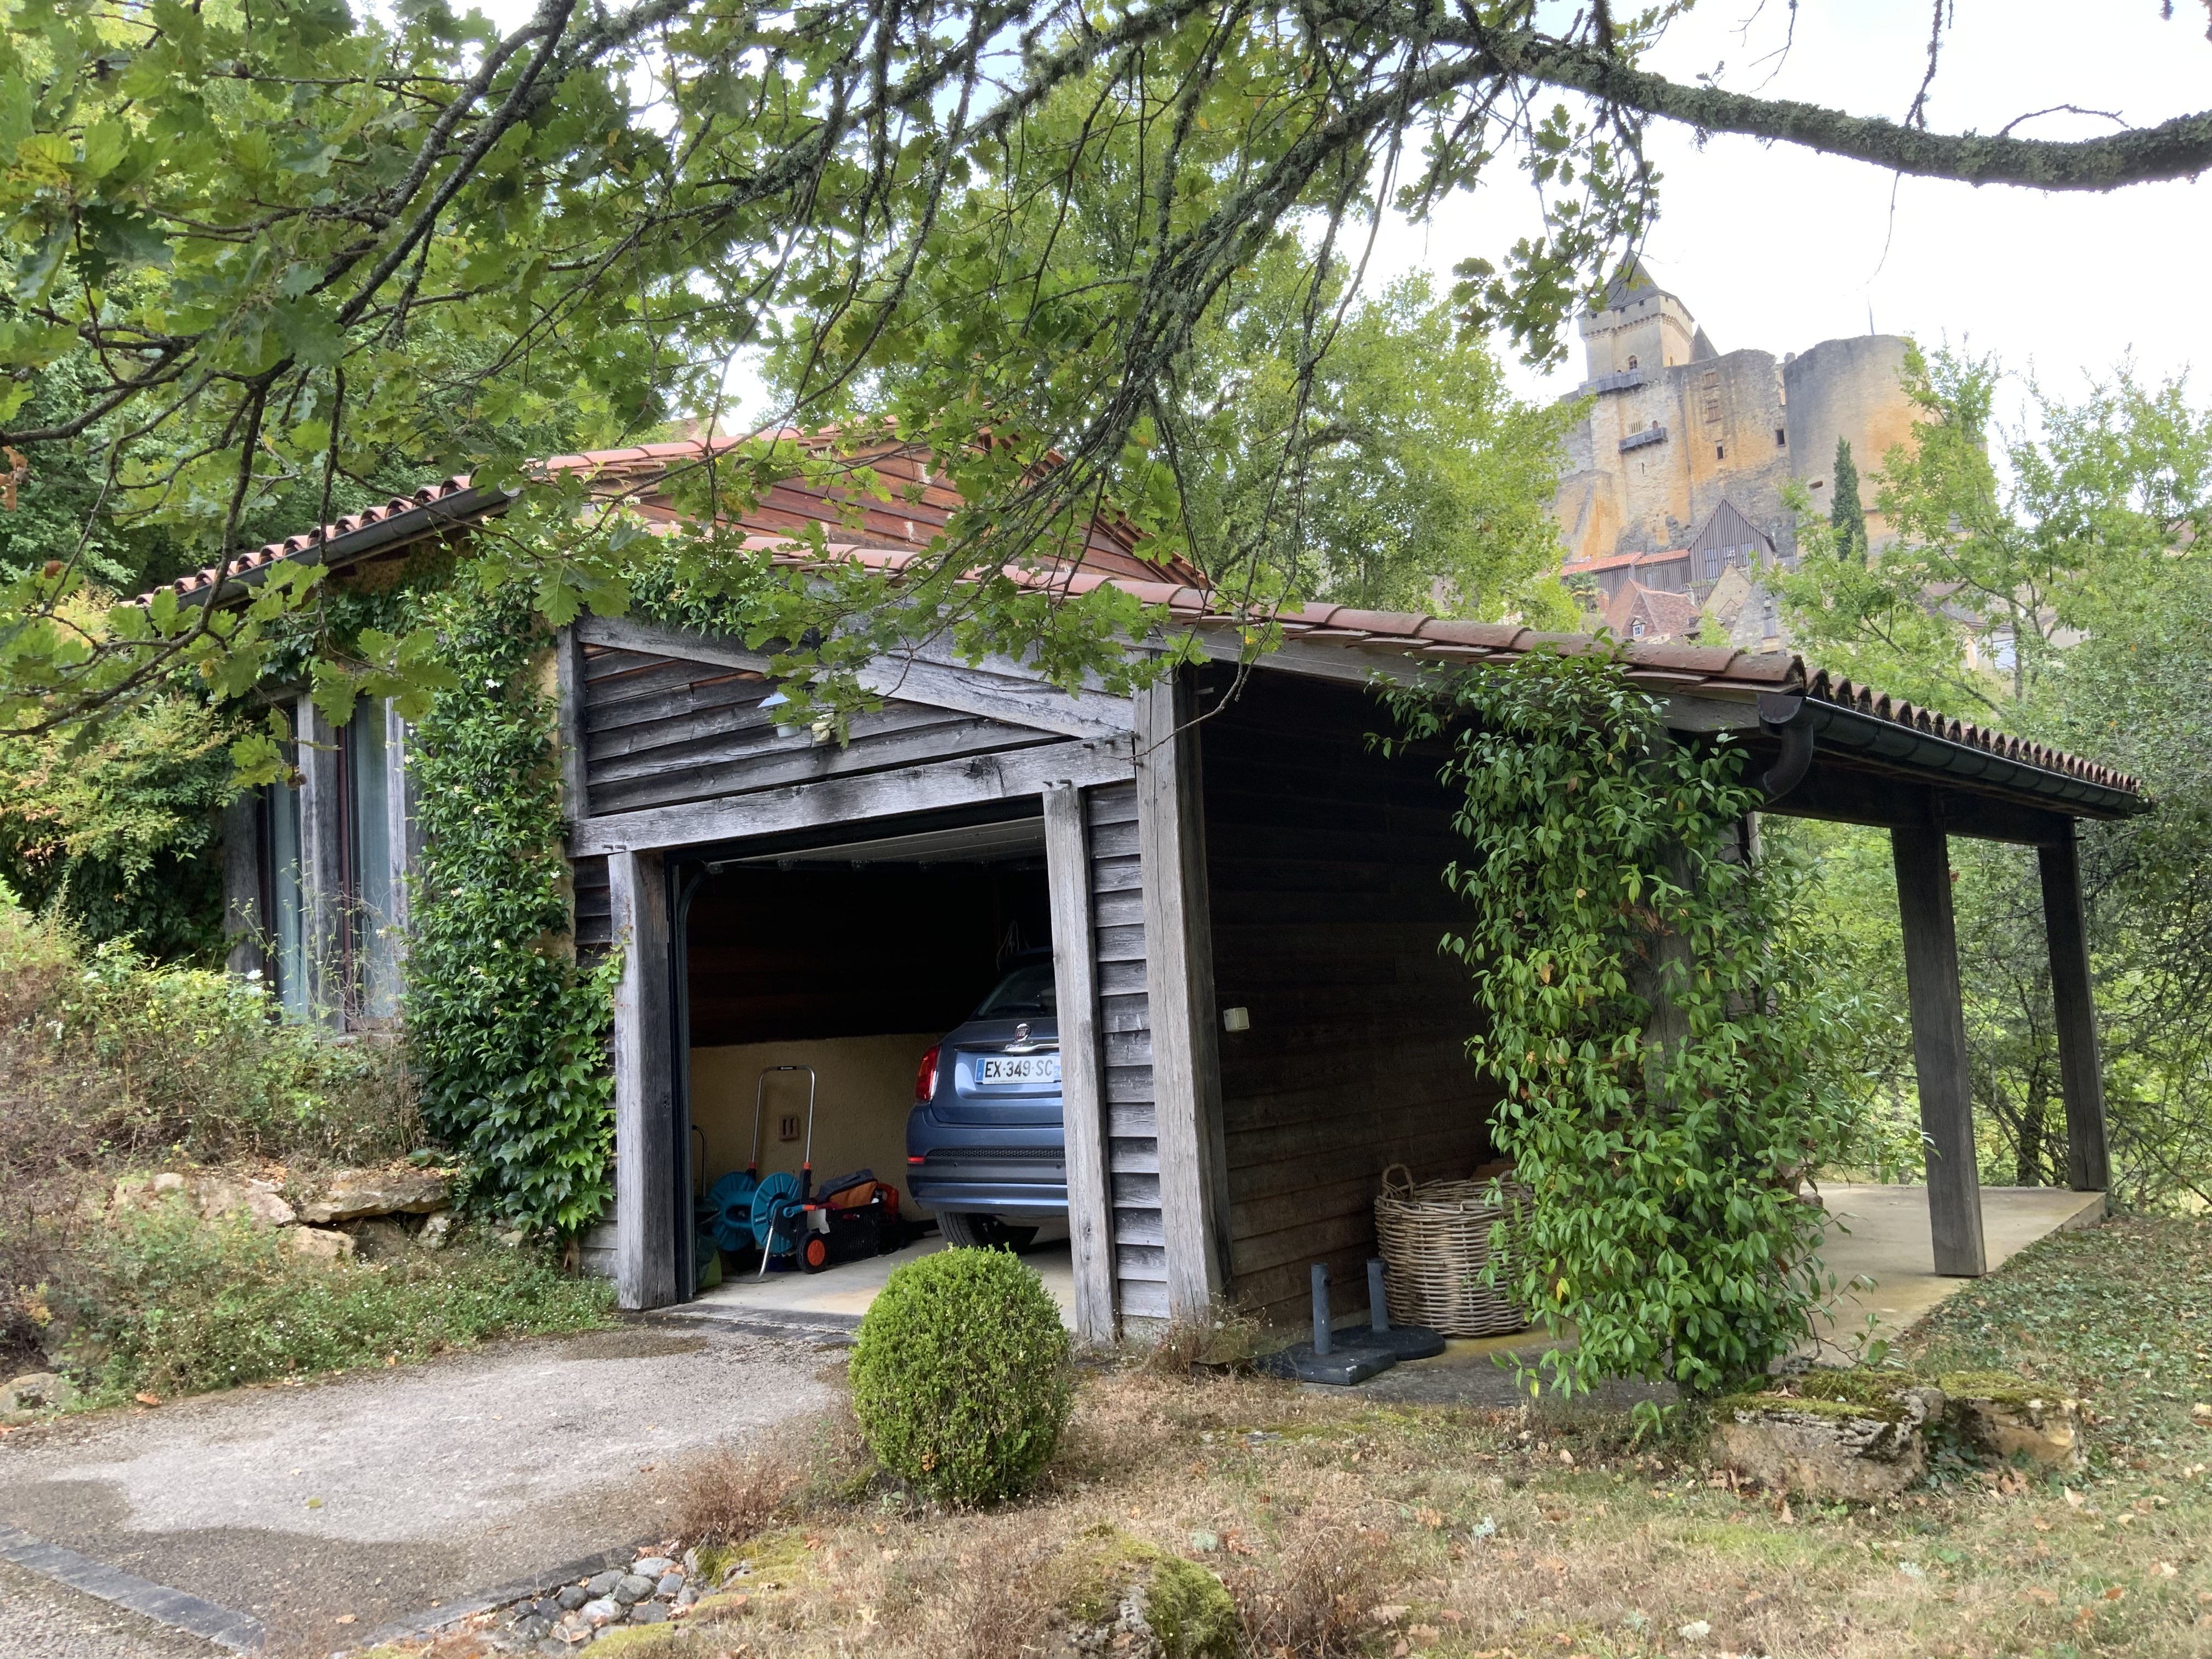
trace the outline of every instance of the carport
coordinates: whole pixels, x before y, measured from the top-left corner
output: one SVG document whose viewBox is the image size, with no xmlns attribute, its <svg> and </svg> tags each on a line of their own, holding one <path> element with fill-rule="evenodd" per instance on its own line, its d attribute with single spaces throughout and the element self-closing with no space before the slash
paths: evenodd
<svg viewBox="0 0 2212 1659">
<path fill-rule="evenodd" d="M 813 864 L 897 865 L 884 850 L 914 835 L 1032 834 L 1040 854 L 1060 1003 L 1075 1324 L 1088 1339 L 1208 1310 L 1225 1296 L 1266 1316 L 1295 1316 L 1316 1260 L 1355 1297 L 1381 1171 L 1402 1161 L 1421 1174 L 1462 1173 L 1486 1158 L 1491 1091 L 1464 1059 L 1468 989 L 1434 946 L 1455 916 L 1438 874 L 1455 850 L 1450 796 L 1419 763 L 1376 756 L 1373 677 L 1588 643 L 1514 628 L 1312 607 L 1285 617 L 1286 643 L 1256 669 L 1236 669 L 1240 633 L 1200 592 L 1117 578 L 1145 599 L 1169 605 L 1213 659 L 1133 699 L 1061 693 L 1010 662 L 883 664 L 884 709 L 856 721 L 848 746 L 780 736 L 764 710 L 766 659 L 734 641 L 587 618 L 563 635 L 562 678 L 581 936 L 628 942 L 617 1014 L 617 1281 L 624 1306 L 665 1306 L 688 1293 L 690 1188 L 700 992 L 685 956 L 687 902 Z M 1893 833 L 1906 935 L 1936 1271 L 1970 1277 L 1985 1270 L 1946 853 L 1950 835 L 1990 837 L 2039 848 L 2060 1016 L 2073 1186 L 2097 1192 L 2106 1181 L 2103 1109 L 2074 843 L 2075 822 L 2143 810 L 2134 781 L 2090 763 L 1977 729 L 1808 672 L 1796 658 L 1661 645 L 1631 648 L 1630 676 L 1666 701 L 1668 725 L 1686 742 L 1728 730 L 1751 747 L 1775 811 L 1880 825 Z M 714 1013 L 744 1031 L 758 1010 Z"/>
</svg>

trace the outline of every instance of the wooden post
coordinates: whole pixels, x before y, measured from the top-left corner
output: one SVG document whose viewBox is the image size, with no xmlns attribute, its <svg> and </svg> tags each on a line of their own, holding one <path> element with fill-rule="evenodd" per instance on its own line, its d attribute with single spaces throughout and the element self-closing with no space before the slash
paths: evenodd
<svg viewBox="0 0 2212 1659">
<path fill-rule="evenodd" d="M 1929 1139 L 1928 1178 L 1935 1272 L 1945 1276 L 1978 1277 L 1986 1270 L 1947 839 L 1940 828 L 1892 830 L 1923 1131 Z"/>
<path fill-rule="evenodd" d="M 1060 1050 L 1064 1133 L 1077 1336 L 1085 1343 L 1103 1346 L 1115 1340 L 1115 1257 L 1107 1176 L 1103 1059 L 1099 1024 L 1088 834 L 1082 791 L 1070 784 L 1054 784 L 1042 792 Z"/>
<path fill-rule="evenodd" d="M 299 786 L 301 900 L 302 916 L 302 963 L 307 1005 L 311 1019 L 337 1030 L 344 1029 L 349 993 L 343 857 L 346 829 L 340 744 L 343 737 L 326 722 L 307 696 L 296 701 L 293 716 Z"/>
<path fill-rule="evenodd" d="M 1188 704 L 1185 678 L 1179 672 L 1163 679 L 1135 699 L 1139 849 L 1143 867 L 1148 1000 L 1170 1316 L 1174 1319 L 1206 1320 L 1229 1285 L 1225 1153 L 1214 1005 L 1203 808 L 1197 733 L 1185 721 Z"/>
<path fill-rule="evenodd" d="M 556 694 L 556 738 L 562 787 L 562 811 L 571 826 L 588 815 L 585 721 L 586 695 L 583 642 L 578 626 L 572 624 L 558 630 L 554 646 Z"/>
<path fill-rule="evenodd" d="M 2110 1177 L 2106 1121 L 2075 828 L 2069 820 L 2063 841 L 2040 846 L 2039 855 L 2067 1126 L 2069 1185 L 2075 1191 L 2108 1192 Z"/>
<path fill-rule="evenodd" d="M 672 1015 L 669 975 L 669 920 L 663 857 L 659 852 L 625 852 L 609 855 L 614 939 L 623 953 L 623 973 L 615 994 L 613 1050 L 616 1085 L 616 1277 L 618 1304 L 626 1310 L 657 1308 L 681 1300 L 689 1287 L 678 1285 L 673 1170 L 678 1153 L 674 1121 Z"/>
</svg>

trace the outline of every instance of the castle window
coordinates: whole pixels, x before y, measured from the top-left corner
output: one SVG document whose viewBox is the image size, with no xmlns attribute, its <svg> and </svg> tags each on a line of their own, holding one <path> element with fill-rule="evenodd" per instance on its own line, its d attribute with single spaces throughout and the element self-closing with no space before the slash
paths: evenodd
<svg viewBox="0 0 2212 1659">
<path fill-rule="evenodd" d="M 1775 441 L 1778 447 L 1786 447 L 1786 433 L 1784 428 L 1778 428 L 1774 429 Z"/>
<path fill-rule="evenodd" d="M 1626 368 L 1632 371 L 1638 368 L 1638 358 L 1632 355 L 1627 359 Z"/>
<path fill-rule="evenodd" d="M 1716 444 L 1716 460 L 1725 460 L 1725 449 L 1724 445 Z"/>
</svg>

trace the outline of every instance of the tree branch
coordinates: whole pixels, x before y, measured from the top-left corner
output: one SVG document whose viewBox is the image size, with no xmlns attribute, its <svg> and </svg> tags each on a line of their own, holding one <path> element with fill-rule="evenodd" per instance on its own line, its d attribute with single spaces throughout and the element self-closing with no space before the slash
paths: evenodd
<svg viewBox="0 0 2212 1659">
<path fill-rule="evenodd" d="M 2155 180 L 2192 178 L 2212 167 L 2212 110 L 2096 139 L 2044 141 L 1993 135 L 1937 133 L 1803 102 L 1753 97 L 1710 86 L 1684 86 L 1594 50 L 1524 32 L 1507 35 L 1446 25 L 1437 33 L 1480 47 L 1495 68 L 1546 84 L 1579 90 L 1617 106 L 1692 127 L 1701 133 L 1735 132 L 1865 161 L 1914 176 L 2050 190 L 2101 191 Z"/>
</svg>

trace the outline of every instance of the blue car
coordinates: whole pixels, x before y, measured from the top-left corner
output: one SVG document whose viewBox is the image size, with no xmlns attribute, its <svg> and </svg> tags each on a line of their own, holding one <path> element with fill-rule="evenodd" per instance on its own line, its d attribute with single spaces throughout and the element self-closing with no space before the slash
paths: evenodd
<svg viewBox="0 0 2212 1659">
<path fill-rule="evenodd" d="M 1065 1219 L 1067 1200 L 1055 988 L 1050 952 L 1033 951 L 1017 957 L 1010 970 L 968 1019 L 922 1055 L 907 1135 L 908 1187 L 914 1200 L 933 1210 L 942 1235 L 954 1246 L 1026 1246 L 1044 1222 Z"/>
</svg>

